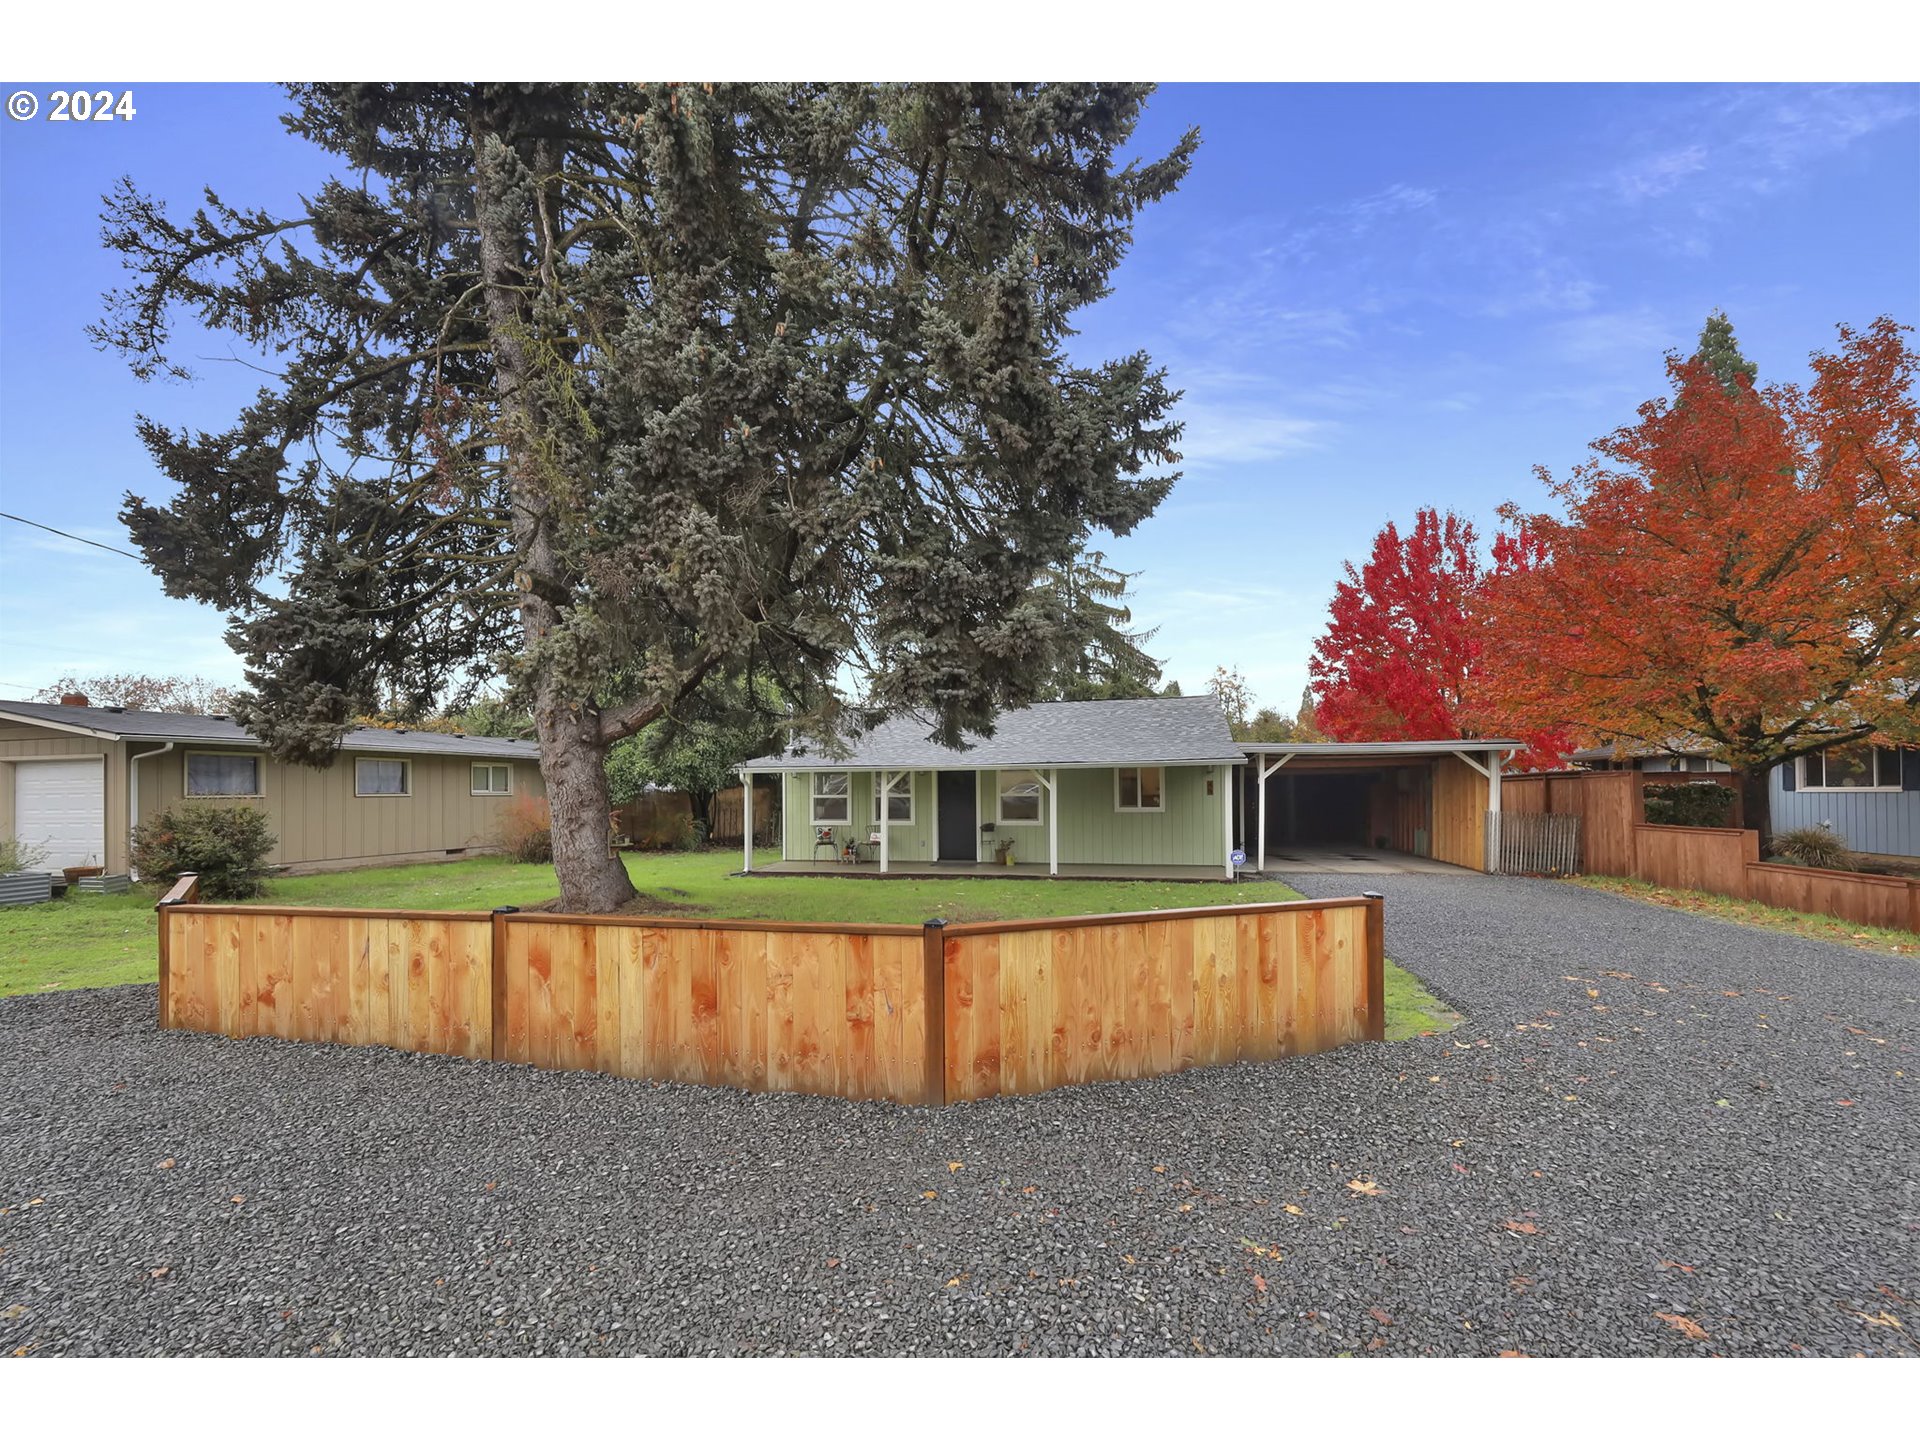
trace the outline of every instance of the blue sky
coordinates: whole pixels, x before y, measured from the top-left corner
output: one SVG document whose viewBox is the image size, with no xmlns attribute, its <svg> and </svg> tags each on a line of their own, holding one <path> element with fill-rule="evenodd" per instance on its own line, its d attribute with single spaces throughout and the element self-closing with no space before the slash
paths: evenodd
<svg viewBox="0 0 1920 1440">
<path fill-rule="evenodd" d="M 1564 469 L 1662 387 L 1663 352 L 1688 348 L 1710 308 L 1725 307 L 1763 379 L 1803 378 L 1807 353 L 1881 313 L 1920 323 L 1920 87 L 1176 85 L 1156 94 L 1138 139 L 1150 151 L 1197 124 L 1204 142 L 1189 182 L 1143 218 L 1113 295 L 1085 315 L 1075 352 L 1088 359 L 1147 348 L 1185 392 L 1185 477 L 1155 518 L 1107 550 L 1139 576 L 1135 609 L 1171 675 L 1192 690 L 1219 664 L 1239 665 L 1261 699 L 1291 711 L 1342 560 L 1362 554 L 1379 525 L 1429 503 L 1456 508 L 1489 530 L 1501 500 L 1542 501 L 1531 467 Z M 278 207 L 325 176 L 325 157 L 279 131 L 277 90 L 240 86 L 137 86 L 135 121 L 84 125 L 0 122 L 0 508 L 116 545 L 128 543 L 114 518 L 123 491 L 165 494 L 132 430 L 139 411 L 176 425 L 224 426 L 255 385 L 223 341 L 203 343 L 198 384 L 138 383 L 82 334 L 119 271 L 97 240 L 98 197 L 124 172 L 186 211 L 207 183 L 232 202 Z M 129 669 L 240 679 L 217 613 L 167 597 L 137 563 L 0 520 L 0 696 L 19 698 L 65 672 Z"/>
</svg>

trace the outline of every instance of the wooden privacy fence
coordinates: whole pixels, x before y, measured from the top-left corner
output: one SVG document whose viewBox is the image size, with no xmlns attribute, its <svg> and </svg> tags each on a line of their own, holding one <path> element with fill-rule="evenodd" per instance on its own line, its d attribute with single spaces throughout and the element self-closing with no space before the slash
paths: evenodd
<svg viewBox="0 0 1920 1440">
<path fill-rule="evenodd" d="M 1318 1051 L 1384 1035 L 1383 909 L 1379 896 L 1013 922 L 857 926 L 496 912 L 392 912 L 199 904 L 189 876 L 158 905 L 161 1028 L 368 1045 L 693 1083 L 933 1104 Z"/>
<path fill-rule="evenodd" d="M 1497 838 L 1500 873 L 1538 875 L 1566 875 L 1579 873 L 1581 817 L 1576 814 L 1529 813 L 1501 811 L 1489 815 L 1489 833 Z"/>
</svg>

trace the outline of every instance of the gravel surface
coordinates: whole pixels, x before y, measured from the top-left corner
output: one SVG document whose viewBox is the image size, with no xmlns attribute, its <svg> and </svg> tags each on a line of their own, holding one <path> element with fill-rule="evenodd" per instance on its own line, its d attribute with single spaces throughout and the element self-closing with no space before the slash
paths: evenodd
<svg viewBox="0 0 1920 1440">
<path fill-rule="evenodd" d="M 1715 922 L 1546 881 L 1386 876 L 1389 950 L 1469 1015 L 1449 1036 L 930 1112 L 645 1083 L 361 1050 L 155 1032 L 146 987 L 0 1000 L 0 1353 L 611 1353 L 1914 1354 L 1920 1333 L 1919 968 L 1910 962 Z M 1302 889 L 1342 894 L 1352 877 L 1299 877 Z"/>
</svg>

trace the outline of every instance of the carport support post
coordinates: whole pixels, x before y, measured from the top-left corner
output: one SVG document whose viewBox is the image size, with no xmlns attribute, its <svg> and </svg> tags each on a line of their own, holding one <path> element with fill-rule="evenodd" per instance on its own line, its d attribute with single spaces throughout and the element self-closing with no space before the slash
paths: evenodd
<svg viewBox="0 0 1920 1440">
<path fill-rule="evenodd" d="M 1264 872 L 1266 857 L 1267 780 L 1294 757 L 1290 754 L 1283 754 L 1269 765 L 1264 758 L 1255 755 L 1255 765 L 1258 778 L 1257 869 Z"/>
<path fill-rule="evenodd" d="M 1498 873 L 1501 868 L 1502 847 L 1501 834 L 1501 785 L 1503 754 L 1495 750 L 1489 754 L 1488 780 L 1487 873 Z"/>
<path fill-rule="evenodd" d="M 753 845 L 753 771 L 742 771 L 743 809 L 743 874 L 751 872 Z"/>
</svg>

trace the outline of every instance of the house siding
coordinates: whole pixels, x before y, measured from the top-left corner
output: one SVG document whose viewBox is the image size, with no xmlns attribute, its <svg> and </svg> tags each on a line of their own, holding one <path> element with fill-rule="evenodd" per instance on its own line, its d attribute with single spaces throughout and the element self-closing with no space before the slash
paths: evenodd
<svg viewBox="0 0 1920 1440">
<path fill-rule="evenodd" d="M 1786 790 L 1779 766 L 1769 776 L 1772 827 L 1778 831 L 1828 823 L 1856 851 L 1884 855 L 1920 856 L 1920 791 L 1850 793 L 1845 791 Z M 1908 751 L 1904 764 L 1920 764 L 1920 751 Z"/>
<path fill-rule="evenodd" d="M 913 771 L 914 818 L 911 824 L 892 823 L 888 840 L 889 858 L 905 861 L 929 861 L 934 859 L 934 771 Z M 789 772 L 785 777 L 783 813 L 783 858 L 802 860 L 813 857 L 815 824 L 812 819 L 812 772 Z M 852 772 L 850 823 L 831 826 L 842 840 L 849 831 L 862 842 L 873 832 L 872 807 L 876 776 L 867 772 Z"/>
</svg>

